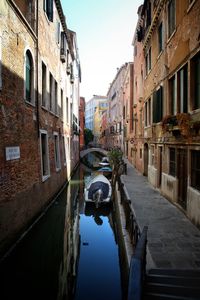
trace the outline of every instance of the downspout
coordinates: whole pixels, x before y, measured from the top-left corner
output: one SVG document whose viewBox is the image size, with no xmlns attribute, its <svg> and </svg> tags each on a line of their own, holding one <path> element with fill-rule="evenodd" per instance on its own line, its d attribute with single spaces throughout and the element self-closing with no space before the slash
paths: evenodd
<svg viewBox="0 0 200 300">
<path fill-rule="evenodd" d="M 36 38 L 37 36 L 36 45 L 36 115 L 37 129 L 38 139 L 39 137 L 40 132 L 39 129 L 40 131 L 39 122 L 39 98 L 38 81 L 38 53 L 39 49 L 38 44 L 38 22 L 39 24 L 38 19 L 38 14 L 39 16 L 38 12 L 39 8 L 38 7 L 38 0 L 36 2 L 37 7 L 36 8 Z"/>
</svg>

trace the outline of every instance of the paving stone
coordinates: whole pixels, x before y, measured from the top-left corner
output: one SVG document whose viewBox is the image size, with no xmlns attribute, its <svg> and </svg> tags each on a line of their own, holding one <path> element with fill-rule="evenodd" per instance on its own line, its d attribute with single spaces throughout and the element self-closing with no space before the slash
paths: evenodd
<svg viewBox="0 0 200 300">
<path fill-rule="evenodd" d="M 200 269 L 200 230 L 186 217 L 184 213 L 160 194 L 147 180 L 147 178 L 142 175 L 126 160 L 127 166 L 127 175 L 122 175 L 121 177 L 125 185 L 131 201 L 133 209 L 135 213 L 138 224 L 141 229 L 146 225 L 148 226 L 148 231 L 147 235 L 149 251 L 155 265 L 155 267 L 162 268 L 196 269 Z"/>
</svg>

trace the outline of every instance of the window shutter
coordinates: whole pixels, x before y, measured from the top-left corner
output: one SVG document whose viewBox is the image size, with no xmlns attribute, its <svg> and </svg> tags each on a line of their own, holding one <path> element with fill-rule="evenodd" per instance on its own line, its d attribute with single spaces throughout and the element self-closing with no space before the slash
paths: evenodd
<svg viewBox="0 0 200 300">
<path fill-rule="evenodd" d="M 164 101 L 162 101 L 163 95 L 163 88 L 162 85 L 158 91 L 157 90 L 158 96 L 157 98 L 158 102 L 158 109 L 157 122 L 160 122 L 162 120 L 163 112 L 163 106 L 162 102 Z"/>
<path fill-rule="evenodd" d="M 49 21 L 53 22 L 53 0 L 48 0 L 47 5 L 47 12 L 49 20 Z"/>
<path fill-rule="evenodd" d="M 156 123 L 157 121 L 157 95 L 156 90 L 153 94 L 153 123 Z"/>
</svg>

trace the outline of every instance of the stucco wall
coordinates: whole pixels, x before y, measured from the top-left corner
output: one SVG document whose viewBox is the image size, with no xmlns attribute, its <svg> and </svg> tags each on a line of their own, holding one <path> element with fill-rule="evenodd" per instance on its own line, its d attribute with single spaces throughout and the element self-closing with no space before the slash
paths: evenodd
<svg viewBox="0 0 200 300">
<path fill-rule="evenodd" d="M 178 179 L 165 173 L 162 173 L 162 180 L 161 193 L 167 198 L 174 202 L 176 202 L 177 197 Z"/>
<path fill-rule="evenodd" d="M 150 165 L 148 167 L 148 179 L 151 184 L 155 187 L 157 186 L 157 170 L 154 166 Z"/>
<path fill-rule="evenodd" d="M 188 187 L 187 207 L 187 212 L 190 219 L 198 226 L 200 226 L 200 192 L 196 190 L 191 187 Z"/>
</svg>

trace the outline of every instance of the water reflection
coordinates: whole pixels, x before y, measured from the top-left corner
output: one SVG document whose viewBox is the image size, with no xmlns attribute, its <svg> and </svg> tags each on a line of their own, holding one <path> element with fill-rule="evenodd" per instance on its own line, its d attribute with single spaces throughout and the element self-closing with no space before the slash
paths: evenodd
<svg viewBox="0 0 200 300">
<path fill-rule="evenodd" d="M 114 230 L 112 207 L 95 209 L 91 207 L 86 207 L 84 201 L 84 180 L 89 179 L 90 173 L 82 168 L 79 168 L 67 187 L 59 196 L 47 212 L 10 254 L 0 265 L 0 298 L 9 300 L 16 298 L 30 300 L 34 299 L 63 300 L 84 299 L 91 300 L 106 299 L 121 299 L 121 289 L 120 270 L 118 252 Z"/>
</svg>

